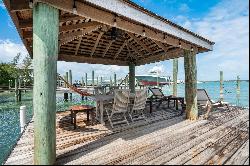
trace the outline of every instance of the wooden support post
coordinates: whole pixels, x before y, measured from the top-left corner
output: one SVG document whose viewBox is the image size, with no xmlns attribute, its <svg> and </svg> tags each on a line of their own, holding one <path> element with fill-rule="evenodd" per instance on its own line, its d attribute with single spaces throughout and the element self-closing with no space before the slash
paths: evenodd
<svg viewBox="0 0 250 166">
<path fill-rule="evenodd" d="M 223 103 L 224 99 L 224 94 L 223 96 L 224 92 L 224 86 L 223 75 L 223 71 L 220 71 L 220 101 L 222 101 Z"/>
<path fill-rule="evenodd" d="M 11 80 L 9 80 L 8 90 L 9 89 L 10 91 L 11 87 Z"/>
<path fill-rule="evenodd" d="M 72 87 L 73 82 L 72 79 L 72 70 L 69 70 L 69 82 Z M 70 101 L 72 101 L 72 93 L 70 93 Z"/>
<path fill-rule="evenodd" d="M 69 74 L 70 73 L 66 72 L 66 82 L 69 82 Z M 66 83 L 66 88 L 69 88 L 67 84 Z"/>
<path fill-rule="evenodd" d="M 19 90 L 21 87 L 22 80 L 21 82 L 21 77 L 19 77 L 18 80 L 18 84 Z"/>
<path fill-rule="evenodd" d="M 82 76 L 82 81 L 81 82 L 82 86 L 80 87 L 84 87 L 84 78 Z"/>
<path fill-rule="evenodd" d="M 57 72 L 58 46 L 59 20 L 59 10 L 49 5 L 37 2 L 33 8 L 33 37 L 34 71 L 34 79 L 33 98 L 34 120 L 34 165 L 51 165 L 55 164 L 56 156 L 56 90 Z"/>
<path fill-rule="evenodd" d="M 178 59 L 174 59 L 173 62 L 173 96 L 177 96 L 177 92 L 178 84 L 177 86 L 178 72 Z"/>
<path fill-rule="evenodd" d="M 88 83 L 88 77 L 86 72 L 85 77 L 85 86 L 87 89 Z"/>
<path fill-rule="evenodd" d="M 117 80 L 116 73 L 114 73 L 114 85 L 116 88 L 117 84 Z"/>
<path fill-rule="evenodd" d="M 184 59 L 185 77 L 185 89 L 186 105 L 186 109 L 187 119 L 192 120 L 197 120 L 198 118 L 197 96 L 197 75 L 196 60 L 196 56 L 195 52 L 187 51 L 185 51 L 184 54 Z"/>
<path fill-rule="evenodd" d="M 240 87 L 240 76 L 237 76 L 237 80 L 236 85 L 237 83 L 236 88 L 236 95 L 237 101 L 236 105 L 239 106 L 240 106 L 240 90 L 241 92 Z"/>
<path fill-rule="evenodd" d="M 15 81 L 15 97 L 17 103 L 18 101 L 18 78 L 16 78 Z"/>
<path fill-rule="evenodd" d="M 92 73 L 92 87 L 94 88 L 95 87 L 94 74 L 95 74 L 93 70 Z"/>
<path fill-rule="evenodd" d="M 131 91 L 131 93 L 135 93 L 135 64 L 134 63 L 130 63 L 129 66 L 129 88 Z"/>
</svg>

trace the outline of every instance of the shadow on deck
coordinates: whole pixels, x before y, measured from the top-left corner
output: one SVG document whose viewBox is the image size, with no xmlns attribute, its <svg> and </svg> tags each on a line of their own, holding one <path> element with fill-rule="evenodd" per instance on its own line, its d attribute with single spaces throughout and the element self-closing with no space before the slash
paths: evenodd
<svg viewBox="0 0 250 166">
<path fill-rule="evenodd" d="M 208 120 L 201 119 L 197 121 L 192 121 L 184 120 L 185 115 L 181 115 L 181 111 L 165 108 L 164 105 L 156 110 L 155 106 L 152 114 L 147 114 L 147 121 L 141 120 L 130 124 L 129 126 L 125 125 L 120 125 L 113 129 L 110 128 L 109 125 L 105 126 L 100 124 L 93 126 L 86 126 L 84 122 L 85 114 L 79 114 L 77 124 L 78 128 L 74 131 L 70 119 L 69 112 L 57 113 L 57 159 L 56 164 L 113 164 L 247 164 L 249 161 L 249 137 L 248 133 L 249 129 L 249 111 L 237 108 L 233 108 L 229 111 L 224 108 L 220 108 L 212 113 Z M 24 134 L 15 147 L 5 164 L 32 164 L 33 158 L 33 123 L 30 123 Z"/>
</svg>

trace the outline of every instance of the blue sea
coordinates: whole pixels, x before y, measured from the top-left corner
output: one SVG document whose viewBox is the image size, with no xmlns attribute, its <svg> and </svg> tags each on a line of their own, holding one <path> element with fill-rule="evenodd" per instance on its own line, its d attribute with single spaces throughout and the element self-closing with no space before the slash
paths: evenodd
<svg viewBox="0 0 250 166">
<path fill-rule="evenodd" d="M 22 99 L 23 99 L 21 103 L 16 103 L 14 100 L 14 93 L 0 93 L 0 153 L 0 164 L 2 163 L 9 153 L 16 142 L 20 135 L 19 114 L 19 109 L 21 105 L 27 105 L 27 118 L 30 120 L 32 116 L 32 93 L 27 93 L 23 94 Z M 249 107 L 249 81 L 241 81 L 240 86 L 241 86 L 240 95 L 237 99 L 236 86 L 236 81 L 232 81 L 228 82 L 224 82 L 224 101 L 228 102 L 232 105 L 237 105 L 243 107 Z M 215 101 L 219 100 L 220 94 L 220 82 L 205 82 L 203 83 L 199 83 L 198 86 L 199 89 L 206 89 L 211 99 Z M 73 97 L 73 102 L 64 103 L 63 99 L 62 94 L 57 94 L 57 111 L 62 111 L 66 110 L 69 106 L 77 104 L 90 104 L 92 105 L 96 103 L 91 100 L 85 101 L 82 103 L 80 96 L 76 94 Z M 184 97 L 185 91 L 185 84 L 178 84 L 178 96 Z M 166 95 L 172 94 L 172 87 L 171 86 L 167 87 L 164 87 L 163 90 Z"/>
</svg>

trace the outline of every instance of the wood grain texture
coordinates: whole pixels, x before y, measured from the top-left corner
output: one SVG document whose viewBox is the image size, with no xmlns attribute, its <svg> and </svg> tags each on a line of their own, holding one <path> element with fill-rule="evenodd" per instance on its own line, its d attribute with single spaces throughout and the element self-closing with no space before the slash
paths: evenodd
<svg viewBox="0 0 250 166">
<path fill-rule="evenodd" d="M 188 51 L 184 51 L 184 60 L 185 78 L 185 89 L 186 105 L 187 119 L 193 120 L 197 120 L 198 116 L 197 96 L 197 68 L 196 59 L 196 55 L 194 52 Z"/>
<path fill-rule="evenodd" d="M 173 59 L 173 96 L 177 96 L 177 87 L 178 73 L 178 59 Z"/>
<path fill-rule="evenodd" d="M 217 109 L 211 113 L 210 117 L 206 120 L 201 118 L 195 121 L 184 120 L 185 115 L 180 116 L 180 111 L 168 109 L 166 103 L 156 109 L 156 105 L 153 106 L 153 113 L 149 115 L 149 106 L 146 110 L 147 121 L 142 120 L 132 123 L 128 126 L 123 124 L 117 126 L 112 130 L 109 125 L 96 124 L 95 126 L 87 126 L 86 114 L 82 113 L 78 113 L 77 124 L 77 129 L 73 130 L 69 111 L 57 113 L 56 120 L 57 160 L 56 164 L 63 165 L 61 164 L 78 165 L 82 164 L 121 165 L 137 164 L 140 165 L 148 165 L 152 164 L 159 165 L 171 164 L 175 165 L 192 164 L 214 164 L 218 165 L 225 164 L 245 164 L 249 163 L 249 110 L 235 107 L 231 107 L 230 111 L 223 107 Z M 28 126 L 23 135 L 12 152 L 5 164 L 32 164 L 33 150 L 34 122 L 32 121 Z"/>
<path fill-rule="evenodd" d="M 33 33 L 34 41 L 33 45 L 34 59 L 34 81 L 33 96 L 34 122 L 35 122 L 34 126 L 35 130 L 34 137 L 34 164 L 54 164 L 56 157 L 56 121 L 55 123 L 56 115 L 56 80 L 57 68 L 58 49 L 59 15 L 59 10 L 52 7 L 46 4 L 38 3 L 33 7 L 33 15 L 34 29 Z"/>
</svg>

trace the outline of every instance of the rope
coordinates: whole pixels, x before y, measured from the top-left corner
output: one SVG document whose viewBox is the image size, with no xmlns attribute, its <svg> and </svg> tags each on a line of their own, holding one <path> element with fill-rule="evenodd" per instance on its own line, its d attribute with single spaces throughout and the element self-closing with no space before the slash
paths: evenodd
<svg viewBox="0 0 250 166">
<path fill-rule="evenodd" d="M 65 83 L 70 89 L 79 94 L 82 96 L 91 96 L 93 95 L 87 92 L 84 92 L 79 89 L 78 88 L 73 86 L 69 83 L 62 77 L 59 75 L 58 74 L 58 78 L 59 78 L 65 82 Z"/>
</svg>

